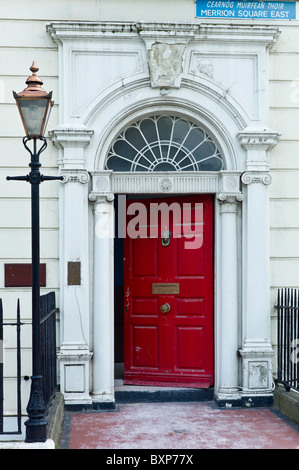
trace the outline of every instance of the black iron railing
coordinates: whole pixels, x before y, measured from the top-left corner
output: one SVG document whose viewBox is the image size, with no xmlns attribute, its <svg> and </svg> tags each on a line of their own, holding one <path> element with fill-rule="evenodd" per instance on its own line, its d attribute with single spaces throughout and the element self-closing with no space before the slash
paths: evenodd
<svg viewBox="0 0 299 470">
<path fill-rule="evenodd" d="M 57 310 L 55 302 L 55 292 L 51 292 L 40 297 L 41 334 L 41 354 L 43 384 L 44 400 L 47 407 L 50 402 L 53 395 L 54 395 L 57 388 L 57 371 L 56 338 L 56 314 Z"/>
<path fill-rule="evenodd" d="M 277 340 L 278 344 L 277 365 L 277 382 L 283 384 L 287 390 L 294 389 L 299 391 L 299 289 L 288 288 L 278 289 L 277 312 Z"/>
<path fill-rule="evenodd" d="M 16 321 L 11 322 L 3 321 L 3 312 L 2 299 L 0 299 L 0 434 L 22 434 L 22 417 L 21 394 L 21 327 L 23 324 L 20 319 L 20 301 L 17 302 L 17 310 Z M 51 292 L 40 297 L 41 327 L 41 346 L 40 350 L 42 366 L 43 387 L 44 401 L 47 408 L 51 402 L 51 399 L 54 395 L 57 388 L 56 346 L 56 315 L 57 309 L 55 305 L 55 293 Z M 3 346 L 6 336 L 11 337 L 11 332 L 7 332 L 8 327 L 15 327 L 16 341 L 16 371 L 9 371 L 10 374 L 16 375 L 16 410 L 16 430 L 12 430 L 10 425 L 8 431 L 4 423 L 4 369 L 3 365 L 5 352 L 3 350 Z"/>
<path fill-rule="evenodd" d="M 20 320 L 20 303 L 18 298 L 17 305 L 17 316 L 15 322 L 3 322 L 3 312 L 2 299 L 0 299 L 0 330 L 1 350 L 0 373 L 0 434 L 22 434 L 21 423 L 21 417 L 22 413 L 21 406 L 21 325 L 23 324 Z M 6 334 L 7 328 L 6 327 L 16 327 L 16 340 L 17 344 L 16 353 L 16 381 L 17 385 L 16 396 L 16 408 L 17 412 L 16 419 L 16 430 L 5 430 L 4 423 L 4 411 L 3 407 L 4 403 L 4 387 L 3 366 L 4 358 L 3 343 L 5 339 L 4 330 Z"/>
</svg>

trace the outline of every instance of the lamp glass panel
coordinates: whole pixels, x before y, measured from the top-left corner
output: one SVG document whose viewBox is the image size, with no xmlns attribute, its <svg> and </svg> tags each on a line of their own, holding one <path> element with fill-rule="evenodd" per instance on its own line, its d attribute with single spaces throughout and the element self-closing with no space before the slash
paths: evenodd
<svg viewBox="0 0 299 470">
<path fill-rule="evenodd" d="M 26 132 L 28 136 L 38 136 L 42 135 L 46 109 L 47 109 L 48 101 L 47 99 L 20 99 L 19 102 L 20 109 L 23 117 Z"/>
</svg>

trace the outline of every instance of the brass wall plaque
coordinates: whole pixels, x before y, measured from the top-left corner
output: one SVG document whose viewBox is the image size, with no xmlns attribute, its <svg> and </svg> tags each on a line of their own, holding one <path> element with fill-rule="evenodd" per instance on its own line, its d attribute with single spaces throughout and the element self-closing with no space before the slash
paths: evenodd
<svg viewBox="0 0 299 470">
<path fill-rule="evenodd" d="M 81 283 L 81 263 L 79 262 L 68 262 L 68 285 L 80 285 Z"/>
<path fill-rule="evenodd" d="M 180 287 L 179 283 L 153 283 L 152 286 L 152 294 L 179 294 L 180 292 Z"/>
</svg>

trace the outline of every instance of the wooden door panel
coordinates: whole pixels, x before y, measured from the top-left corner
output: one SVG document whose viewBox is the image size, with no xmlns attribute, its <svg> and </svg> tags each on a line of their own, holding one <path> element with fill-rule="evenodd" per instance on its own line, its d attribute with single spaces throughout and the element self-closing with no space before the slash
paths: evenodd
<svg viewBox="0 0 299 470">
<path fill-rule="evenodd" d="M 158 274 L 158 261 L 156 257 L 151 256 L 151 254 L 157 251 L 157 239 L 140 238 L 136 238 L 131 245 L 132 249 L 132 277 L 147 276 L 152 277 L 156 277 Z M 144 262 L 140 263 L 141 258 Z"/>
<path fill-rule="evenodd" d="M 132 309 L 132 316 L 149 315 L 153 316 L 157 316 L 158 314 L 158 299 L 156 298 L 133 298 L 132 301 L 133 302 Z"/>
<path fill-rule="evenodd" d="M 177 299 L 177 317 L 183 316 L 184 317 L 193 316 L 197 316 L 204 317 L 205 313 L 205 305 L 204 298 L 186 298 L 182 297 Z"/>
<path fill-rule="evenodd" d="M 177 264 L 176 273 L 177 271 L 177 277 L 186 277 L 199 276 L 204 277 L 205 272 L 204 257 L 204 252 L 203 248 L 197 249 L 196 258 L 197 263 L 194 263 L 194 254 L 195 250 L 191 249 L 185 249 L 185 243 L 189 244 L 193 243 L 191 239 L 187 240 L 183 239 L 179 239 L 177 242 L 177 252 L 176 256 Z M 200 253 L 197 252 L 200 251 Z"/>
<path fill-rule="evenodd" d="M 159 350 L 158 340 L 159 334 L 157 326 L 145 326 L 135 325 L 132 329 L 132 333 L 133 357 L 133 363 L 135 368 L 142 368 L 143 370 L 148 367 L 151 368 L 158 368 Z"/>
<path fill-rule="evenodd" d="M 205 333 L 203 327 L 185 327 L 178 327 L 176 333 L 176 338 L 177 342 L 176 346 L 177 358 L 177 369 L 189 369 L 201 371 L 205 371 L 204 350 L 205 341 L 204 338 Z"/>
<path fill-rule="evenodd" d="M 181 208 L 187 202 L 191 224 L 188 231 L 185 225 L 181 227 L 181 237 L 172 236 L 179 233 L 173 223 L 178 224 L 178 211 L 175 218 L 170 215 L 168 228 L 172 233 L 169 245 L 163 246 L 161 235 L 161 217 L 159 224 L 158 238 L 149 238 L 150 222 L 148 218 L 148 238 L 126 238 L 124 244 L 125 312 L 125 384 L 147 384 L 192 387 L 209 387 L 213 382 L 213 201 L 211 196 L 165 199 L 168 205 L 179 202 Z M 150 199 L 141 201 L 149 212 L 163 201 Z M 160 307 L 169 303 L 170 311 L 166 313 L 161 312 Z M 196 224 L 201 227 L 194 239 L 194 232 Z"/>
</svg>

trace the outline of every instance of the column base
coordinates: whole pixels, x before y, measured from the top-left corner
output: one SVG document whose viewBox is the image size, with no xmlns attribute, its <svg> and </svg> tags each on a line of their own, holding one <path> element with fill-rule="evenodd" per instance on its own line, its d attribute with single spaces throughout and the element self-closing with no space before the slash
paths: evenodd
<svg viewBox="0 0 299 470">
<path fill-rule="evenodd" d="M 78 351 L 80 350 L 62 350 L 58 355 L 60 362 L 60 388 L 66 405 L 75 405 L 92 404 L 92 399 L 90 395 L 90 361 L 93 354 L 86 350 Z"/>
<path fill-rule="evenodd" d="M 248 396 L 266 396 L 273 393 L 274 385 L 272 374 L 272 359 L 274 352 L 270 344 L 251 343 L 244 346 L 239 352 L 242 358 L 242 394 Z"/>
<path fill-rule="evenodd" d="M 102 393 L 92 393 L 92 402 L 95 404 L 100 404 L 111 403 L 115 402 L 115 397 L 113 392 L 104 392 Z"/>
<path fill-rule="evenodd" d="M 273 394 L 266 395 L 243 395 L 238 398 L 236 397 L 233 399 L 223 399 L 217 396 L 214 401 L 219 408 L 230 408 L 235 407 L 233 408 L 239 407 L 243 408 L 260 407 L 268 407 L 273 406 L 274 402 Z"/>
</svg>

